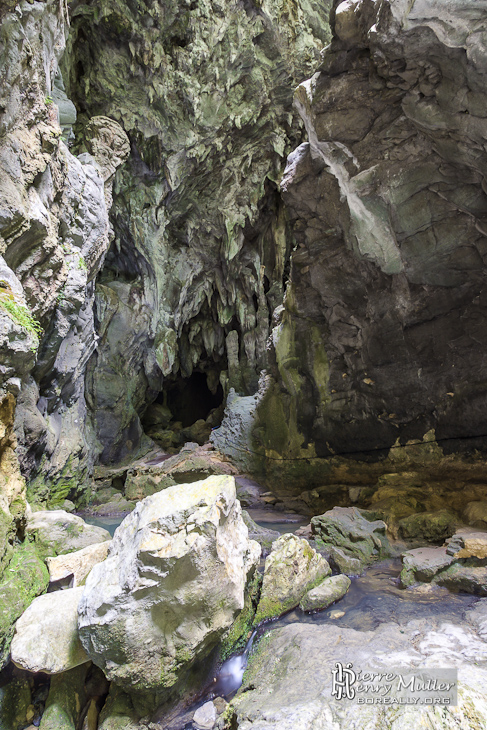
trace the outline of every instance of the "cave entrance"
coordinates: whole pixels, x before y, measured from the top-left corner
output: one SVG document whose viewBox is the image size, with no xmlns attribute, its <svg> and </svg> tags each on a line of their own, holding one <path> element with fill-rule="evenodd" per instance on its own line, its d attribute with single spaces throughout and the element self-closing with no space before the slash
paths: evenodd
<svg viewBox="0 0 487 730">
<path fill-rule="evenodd" d="M 155 400 L 147 409 L 142 421 L 145 433 L 169 453 L 174 453 L 188 441 L 204 444 L 208 441 L 212 428 L 219 426 L 223 418 L 224 402 L 224 393 L 219 378 L 220 372 L 216 370 L 207 372 L 195 371 L 187 378 L 180 376 L 165 381 L 164 387 Z"/>
<path fill-rule="evenodd" d="M 164 392 L 158 396 L 157 402 L 164 403 L 164 396 L 166 396 L 166 404 L 173 416 L 174 421 L 180 421 L 184 429 L 198 421 L 207 419 L 211 411 L 220 407 L 223 402 L 223 390 L 219 381 L 215 382 L 210 390 L 207 374 L 200 372 L 193 372 L 189 378 L 178 377 L 174 382 L 168 382 Z"/>
</svg>

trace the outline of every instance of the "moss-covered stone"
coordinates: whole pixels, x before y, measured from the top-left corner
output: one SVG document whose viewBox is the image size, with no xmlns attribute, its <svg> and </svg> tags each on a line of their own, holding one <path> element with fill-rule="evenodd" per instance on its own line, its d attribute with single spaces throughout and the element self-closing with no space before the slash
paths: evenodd
<svg viewBox="0 0 487 730">
<path fill-rule="evenodd" d="M 331 569 L 327 561 L 312 548 L 307 541 L 290 534 L 285 534 L 274 543 L 272 551 L 266 560 L 262 589 L 259 601 L 253 622 L 254 626 L 266 620 L 276 617 L 297 606 L 303 595 L 323 581 L 331 573 Z"/>
<path fill-rule="evenodd" d="M 438 512 L 413 514 L 398 521 L 397 529 L 400 538 L 408 540 L 418 540 L 435 543 L 441 543 L 447 538 L 452 536 L 461 524 L 459 517 L 450 511 L 446 510 L 439 510 Z"/>
<path fill-rule="evenodd" d="M 40 726 L 41 730 L 76 730 L 80 713 L 86 699 L 84 684 L 87 673 L 87 665 L 85 664 L 68 671 L 53 676 L 51 682 L 45 710 L 43 714 Z"/>
<path fill-rule="evenodd" d="M 220 657 L 223 662 L 232 654 L 244 648 L 249 638 L 253 628 L 253 621 L 259 599 L 260 592 L 262 584 L 262 575 L 256 570 L 248 586 L 245 598 L 244 607 L 224 638 L 220 646 Z"/>
<path fill-rule="evenodd" d="M 15 677 L 7 684 L 0 688 L 0 730 L 17 730 L 18 727 L 25 727 L 27 724 L 27 713 L 31 700 L 31 690 L 29 680 L 25 675 L 20 677 Z"/>
<path fill-rule="evenodd" d="M 4 666 L 8 659 L 10 645 L 14 631 L 14 623 L 36 597 L 46 591 L 49 583 L 49 574 L 46 567 L 40 558 L 33 544 L 27 542 L 14 550 L 12 558 L 2 577 L 0 584 L 0 667 Z"/>
</svg>

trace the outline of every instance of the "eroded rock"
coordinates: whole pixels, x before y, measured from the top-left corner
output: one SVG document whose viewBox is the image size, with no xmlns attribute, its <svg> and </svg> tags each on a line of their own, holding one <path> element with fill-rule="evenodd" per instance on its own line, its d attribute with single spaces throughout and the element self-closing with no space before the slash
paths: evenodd
<svg viewBox="0 0 487 730">
<path fill-rule="evenodd" d="M 347 592 L 351 584 L 350 578 L 345 575 L 336 575 L 327 578 L 317 586 L 306 593 L 301 600 L 299 604 L 300 608 L 304 611 L 312 611 L 326 608 L 344 596 Z"/>
<path fill-rule="evenodd" d="M 348 508 L 336 507 L 324 514 L 312 518 L 311 522 L 313 534 L 319 539 L 320 543 L 343 573 L 354 574 L 361 573 L 364 567 L 378 559 L 388 557 L 391 551 L 390 544 L 386 535 L 386 524 L 380 520 L 374 520 L 372 515 L 366 511 L 360 510 L 354 507 Z"/>
<path fill-rule="evenodd" d="M 88 654 L 104 671 L 108 678 L 128 690 L 163 694 L 177 682 L 194 661 L 207 655 L 243 608 L 247 576 L 256 567 L 261 547 L 249 539 L 236 498 L 234 478 L 227 476 L 213 476 L 206 480 L 169 488 L 142 501 L 117 529 L 106 561 L 95 566 L 88 577 L 79 608 L 79 626 L 81 639 Z"/>
<path fill-rule="evenodd" d="M 82 586 L 91 570 L 96 564 L 106 559 L 111 541 L 106 541 L 89 545 L 82 549 L 74 552 L 54 557 L 46 557 L 46 563 L 49 571 L 50 581 L 52 583 L 70 578 L 72 582 L 71 588 Z"/>
<path fill-rule="evenodd" d="M 26 526 L 26 534 L 33 538 L 37 549 L 44 557 L 53 556 L 74 552 L 91 545 L 111 540 L 111 535 L 107 530 L 87 523 L 80 517 L 61 510 L 35 512 L 30 514 Z"/>
<path fill-rule="evenodd" d="M 273 543 L 271 554 L 266 559 L 262 589 L 254 620 L 254 625 L 266 620 L 280 615 L 297 606 L 305 593 L 325 579 L 332 571 L 327 561 L 312 548 L 306 540 L 291 534 L 284 534 Z"/>
</svg>

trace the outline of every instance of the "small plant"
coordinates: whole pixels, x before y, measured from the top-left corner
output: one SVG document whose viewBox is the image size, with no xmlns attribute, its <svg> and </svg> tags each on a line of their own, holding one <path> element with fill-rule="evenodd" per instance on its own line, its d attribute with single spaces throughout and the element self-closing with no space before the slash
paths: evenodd
<svg viewBox="0 0 487 730">
<path fill-rule="evenodd" d="M 51 95 L 47 95 L 44 100 L 46 106 L 50 106 L 51 105 L 55 102 L 54 101 Z"/>
<path fill-rule="evenodd" d="M 57 304 L 59 305 L 63 303 L 66 299 L 66 287 L 64 284 L 63 286 L 58 293 L 56 299 Z"/>
<path fill-rule="evenodd" d="M 79 267 L 81 270 L 86 271 L 88 270 L 87 267 L 84 257 L 80 255 L 79 260 Z"/>
<path fill-rule="evenodd" d="M 13 294 L 10 290 L 2 287 L 4 291 L 0 291 L 0 306 L 5 310 L 12 320 L 38 339 L 42 335 L 43 330 L 40 324 L 32 315 L 26 306 L 15 301 Z M 30 348 L 34 351 L 37 349 L 37 343 Z"/>
</svg>

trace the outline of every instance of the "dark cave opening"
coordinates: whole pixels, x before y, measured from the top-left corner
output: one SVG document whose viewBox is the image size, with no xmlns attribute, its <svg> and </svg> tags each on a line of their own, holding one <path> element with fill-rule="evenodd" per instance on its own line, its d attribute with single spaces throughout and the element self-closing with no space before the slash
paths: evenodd
<svg viewBox="0 0 487 730">
<path fill-rule="evenodd" d="M 194 371 L 190 377 L 177 376 L 164 382 L 164 387 L 152 404 L 148 406 L 142 419 L 142 423 L 145 433 L 169 453 L 176 453 L 186 442 L 195 442 L 202 445 L 208 441 L 212 429 L 220 425 L 223 417 L 224 407 L 224 393 L 220 380 L 220 371 L 216 369 L 206 372 Z"/>
<path fill-rule="evenodd" d="M 223 401 L 223 390 L 221 384 L 217 381 L 211 391 L 208 382 L 207 374 L 201 372 L 193 372 L 189 378 L 178 377 L 176 380 L 167 382 L 165 390 L 159 394 L 156 402 L 161 404 L 165 403 L 171 412 L 174 420 L 182 423 L 183 428 L 188 427 L 200 419 L 206 420 L 213 409 L 219 408 Z"/>
</svg>

